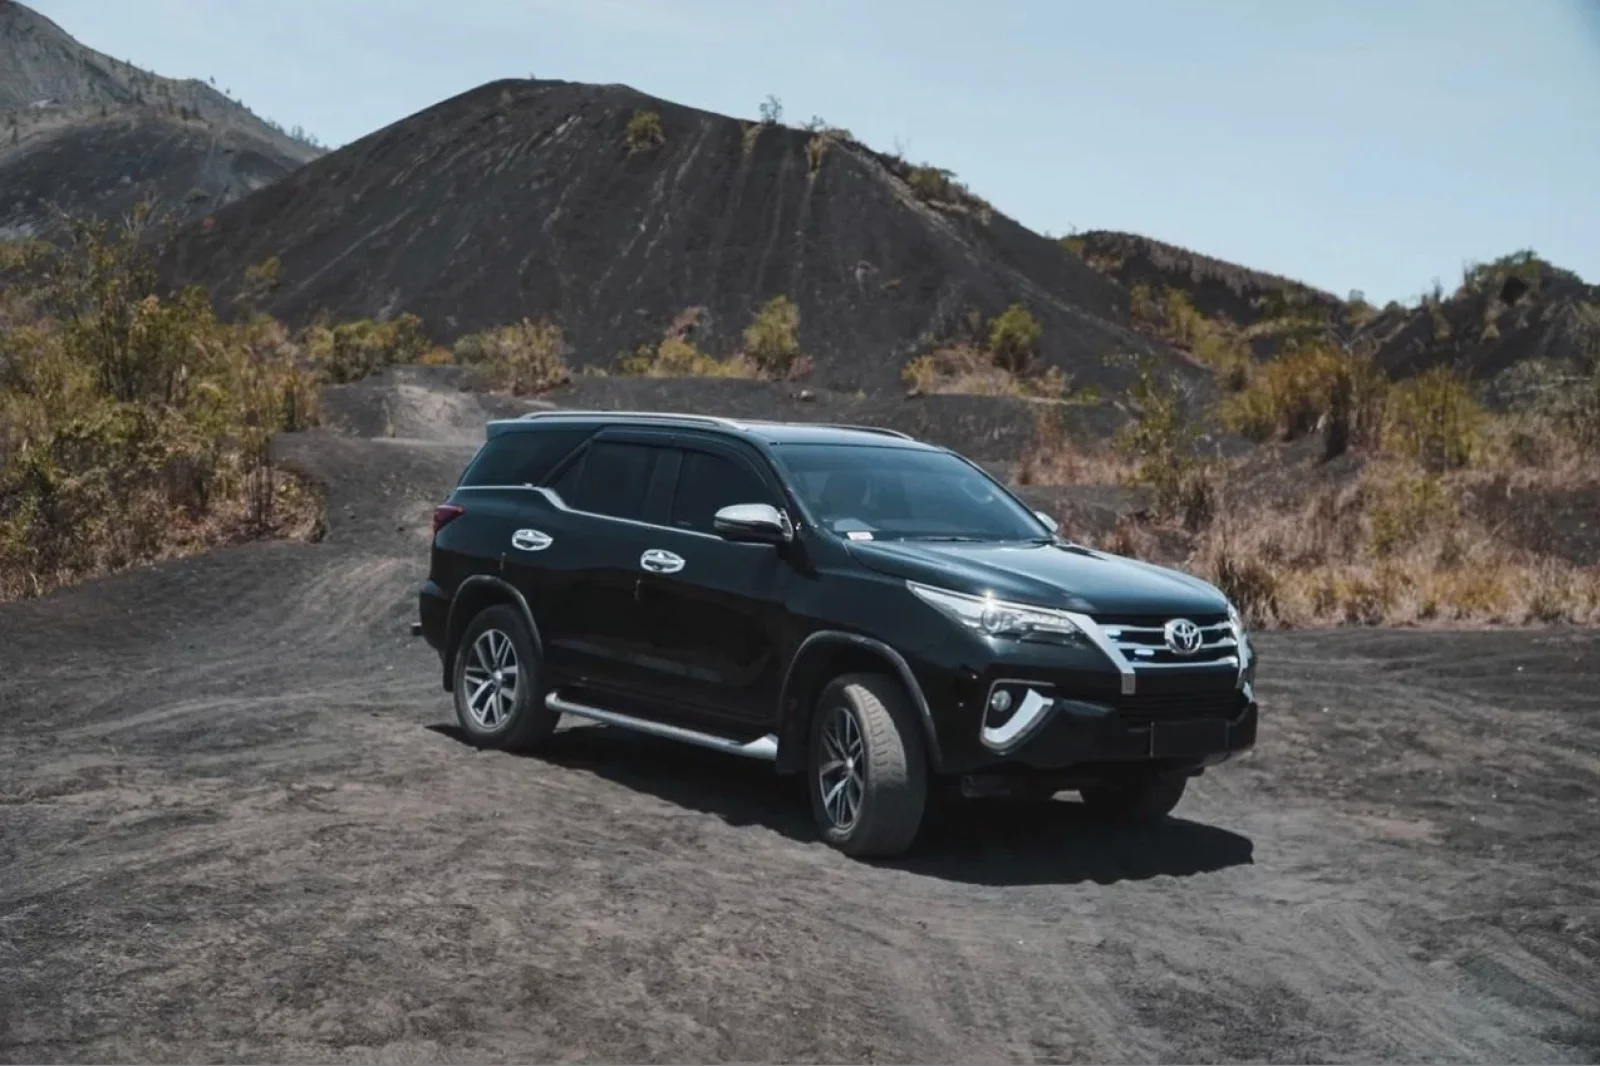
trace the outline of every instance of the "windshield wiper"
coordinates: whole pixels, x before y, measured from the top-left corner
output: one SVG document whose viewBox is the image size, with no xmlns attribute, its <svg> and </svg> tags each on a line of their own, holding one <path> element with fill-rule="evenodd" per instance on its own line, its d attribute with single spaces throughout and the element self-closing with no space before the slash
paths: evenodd
<svg viewBox="0 0 1600 1066">
<path fill-rule="evenodd" d="M 908 540 L 931 541 L 967 542 L 985 542 L 993 539 L 990 538 L 958 534 L 905 534 L 900 539 Z"/>
</svg>

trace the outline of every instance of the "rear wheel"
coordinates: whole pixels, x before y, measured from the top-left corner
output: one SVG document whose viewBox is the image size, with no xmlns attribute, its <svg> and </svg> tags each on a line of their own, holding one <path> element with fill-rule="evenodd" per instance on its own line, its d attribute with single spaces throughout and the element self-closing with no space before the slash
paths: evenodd
<svg viewBox="0 0 1600 1066">
<path fill-rule="evenodd" d="M 834 679 L 821 694 L 812 722 L 808 779 L 814 815 L 823 840 L 844 853 L 859 857 L 900 855 L 910 848 L 922 823 L 928 799 L 928 770 L 920 724 L 902 687 L 890 677 L 876 674 L 853 674 Z"/>
<path fill-rule="evenodd" d="M 504 603 L 486 608 L 469 622 L 455 655 L 453 691 L 459 725 L 478 746 L 515 751 L 528 750 L 546 739 L 554 730 L 560 715 L 545 706 L 541 664 L 531 632 L 520 611 Z"/>
<path fill-rule="evenodd" d="M 1146 822 L 1166 816 L 1179 804 L 1186 789 L 1188 777 L 1182 774 L 1138 774 L 1119 780 L 1082 788 L 1081 795 L 1085 806 L 1096 816 L 1112 822 L 1128 824 Z"/>
</svg>

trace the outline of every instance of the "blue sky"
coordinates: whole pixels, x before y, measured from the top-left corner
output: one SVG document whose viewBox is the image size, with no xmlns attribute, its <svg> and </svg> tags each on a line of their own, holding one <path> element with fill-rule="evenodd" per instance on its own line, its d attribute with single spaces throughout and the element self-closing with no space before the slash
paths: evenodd
<svg viewBox="0 0 1600 1066">
<path fill-rule="evenodd" d="M 53 0 L 33 5 L 90 46 L 170 76 L 211 77 L 260 113 L 339 145 L 491 78 L 535 76 L 623 84 L 688 105 L 750 118 L 770 92 L 796 125 L 817 114 L 875 146 L 947 168 L 1001 210 L 1039 231 L 1109 228 L 1138 232 L 1344 293 L 1359 288 L 1374 301 L 1411 300 L 1437 279 L 1453 287 L 1464 264 L 1527 247 L 1600 283 L 1600 0 L 786 0 Z"/>
</svg>

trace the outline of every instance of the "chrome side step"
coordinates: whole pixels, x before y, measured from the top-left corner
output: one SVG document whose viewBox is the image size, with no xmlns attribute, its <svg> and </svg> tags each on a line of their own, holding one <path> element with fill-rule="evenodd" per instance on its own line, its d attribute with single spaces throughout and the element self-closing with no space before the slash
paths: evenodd
<svg viewBox="0 0 1600 1066">
<path fill-rule="evenodd" d="M 546 706 L 557 712 L 591 720 L 614 726 L 726 753 L 767 761 L 776 761 L 778 749 L 777 737 L 770 734 L 749 742 L 740 742 L 676 726 L 651 721 L 566 700 L 557 693 L 550 693 L 545 700 Z"/>
</svg>

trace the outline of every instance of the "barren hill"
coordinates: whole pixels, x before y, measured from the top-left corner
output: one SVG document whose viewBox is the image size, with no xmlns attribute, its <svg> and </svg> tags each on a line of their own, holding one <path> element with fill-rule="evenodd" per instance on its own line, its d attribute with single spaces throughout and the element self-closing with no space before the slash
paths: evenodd
<svg viewBox="0 0 1600 1066">
<path fill-rule="evenodd" d="M 1201 314 L 1247 331 L 1290 306 L 1340 322 L 1349 345 L 1372 350 L 1381 366 L 1401 378 L 1437 366 L 1448 366 L 1479 380 L 1489 380 L 1519 364 L 1536 361 L 1591 368 L 1600 363 L 1600 288 L 1526 250 L 1468 268 L 1455 291 L 1435 291 L 1408 308 L 1395 302 L 1380 310 L 1364 304 L 1357 293 L 1346 299 L 1284 277 L 1258 271 L 1135 234 L 1095 231 L 1063 239 L 1066 248 L 1130 292 L 1139 287 L 1152 294 L 1175 290 Z"/>
<path fill-rule="evenodd" d="M 0 0 L 0 238 L 34 235 L 48 225 L 51 204 L 75 213 L 102 215 L 123 211 L 142 195 L 153 195 L 162 208 L 190 217 L 256 190 L 322 153 L 320 148 L 282 131 L 203 82 L 163 78 L 83 46 L 52 21 L 14 0 Z"/>
<path fill-rule="evenodd" d="M 249 265 L 278 255 L 282 283 L 266 309 L 295 322 L 323 313 L 362 317 L 414 311 L 440 340 L 525 317 L 549 316 L 563 326 L 577 365 L 610 366 L 619 355 L 660 336 L 671 320 L 690 307 L 703 308 L 695 341 L 713 354 L 730 354 L 761 303 L 783 293 L 799 305 L 801 345 L 815 362 L 814 381 L 831 387 L 898 388 L 906 359 L 949 335 L 971 308 L 989 317 L 1020 301 L 1041 321 L 1043 358 L 1088 380 L 1112 384 L 1124 371 L 1101 366 L 1108 355 L 1157 349 L 1128 328 L 1126 296 L 1118 286 L 1060 248 L 971 197 L 836 133 L 741 121 L 655 99 L 625 86 L 502 80 L 444 102 L 326 156 L 185 232 L 171 264 L 180 277 L 210 280 L 224 297 Z"/>
<path fill-rule="evenodd" d="M 1289 293 L 1311 305 L 1333 308 L 1342 302 L 1337 296 L 1277 275 L 1266 273 L 1143 236 L 1111 231 L 1090 231 L 1064 239 L 1063 243 L 1088 263 L 1129 289 L 1142 285 L 1153 291 L 1172 286 L 1185 292 L 1198 310 L 1207 315 L 1223 315 L 1241 325 L 1250 325 L 1261 319 L 1261 300 Z"/>
</svg>

